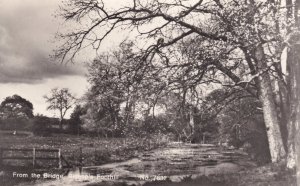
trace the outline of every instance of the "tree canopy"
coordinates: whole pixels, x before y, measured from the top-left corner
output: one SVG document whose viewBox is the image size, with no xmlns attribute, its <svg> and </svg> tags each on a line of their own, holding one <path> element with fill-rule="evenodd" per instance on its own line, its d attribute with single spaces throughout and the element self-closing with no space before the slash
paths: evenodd
<svg viewBox="0 0 300 186">
<path fill-rule="evenodd" d="M 19 118 L 19 117 L 24 118 L 32 118 L 33 116 L 33 106 L 31 102 L 25 99 L 18 95 L 14 95 L 12 96 L 6 97 L 3 102 L 2 102 L 0 107 L 2 118 L 10 118 L 14 117 Z"/>
</svg>

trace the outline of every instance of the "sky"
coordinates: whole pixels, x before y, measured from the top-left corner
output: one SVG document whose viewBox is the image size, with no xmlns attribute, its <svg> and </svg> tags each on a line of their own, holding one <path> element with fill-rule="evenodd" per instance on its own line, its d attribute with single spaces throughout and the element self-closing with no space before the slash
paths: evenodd
<svg viewBox="0 0 300 186">
<path fill-rule="evenodd" d="M 86 68 L 83 62 L 78 61 L 73 64 L 62 64 L 56 61 L 50 60 L 50 55 L 53 55 L 53 51 L 58 44 L 54 38 L 56 32 L 70 28 L 65 28 L 64 21 L 55 16 L 63 0 L 0 0 L 0 99 L 1 103 L 6 97 L 16 94 L 32 102 L 34 107 L 34 114 L 42 114 L 51 117 L 58 116 L 58 112 L 46 111 L 47 105 L 43 96 L 49 95 L 51 89 L 56 88 L 69 88 L 71 92 L 78 98 L 82 97 L 87 90 L 89 85 L 86 79 Z M 100 52 L 109 50 L 115 47 L 124 39 L 129 37 L 133 37 L 136 33 L 123 30 L 116 30 L 102 43 Z M 112 8 L 116 8 L 130 2 L 129 0 L 104 0 L 106 7 Z M 92 56 L 88 51 L 84 56 Z M 68 118 L 72 111 L 68 112 L 67 116 Z M 89 61 L 94 58 L 89 59 L 83 59 Z"/>
<path fill-rule="evenodd" d="M 55 45 L 54 38 L 55 33 L 57 32 L 61 25 L 59 20 L 53 16 L 57 10 L 60 0 L 0 0 L 0 101 L 3 101 L 5 97 L 17 94 L 33 103 L 34 109 L 34 114 L 41 114 L 49 116 L 58 116 L 55 112 L 46 110 L 47 105 L 43 96 L 48 95 L 52 88 L 69 88 L 71 92 L 79 98 L 88 90 L 88 84 L 85 76 L 86 70 L 82 63 L 68 64 L 62 64 L 49 59 L 52 53 Z"/>
<path fill-rule="evenodd" d="M 69 88 L 71 92 L 78 98 L 82 97 L 87 91 L 89 86 L 86 76 L 87 71 L 85 65 L 82 61 L 91 61 L 95 56 L 95 51 L 84 51 L 84 55 L 81 55 L 75 64 L 62 64 L 59 62 L 51 60 L 49 56 L 54 54 L 53 51 L 59 44 L 55 39 L 55 33 L 64 30 L 70 30 L 67 24 L 56 16 L 59 6 L 62 5 L 62 0 L 0 0 L 0 103 L 7 97 L 16 94 L 28 100 L 33 104 L 34 110 L 34 114 L 42 114 L 51 117 L 57 117 L 59 113 L 52 111 L 47 111 L 47 104 L 43 96 L 50 94 L 50 90 L 54 88 Z M 131 40 L 136 33 L 127 30 L 114 30 L 102 43 L 100 48 L 100 52 L 104 52 L 113 49 L 122 41 L 126 38 Z M 103 0 L 107 9 L 114 9 L 133 2 L 128 0 Z M 67 114 L 67 118 L 71 115 L 72 109 Z"/>
</svg>

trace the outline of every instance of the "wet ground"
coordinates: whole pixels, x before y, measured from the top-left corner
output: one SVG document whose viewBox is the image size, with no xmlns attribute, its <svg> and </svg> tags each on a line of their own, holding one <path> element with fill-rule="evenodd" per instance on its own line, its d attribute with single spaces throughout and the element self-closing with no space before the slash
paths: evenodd
<svg viewBox="0 0 300 186">
<path fill-rule="evenodd" d="M 189 180 L 196 180 L 202 177 L 206 178 L 211 175 L 221 175 L 234 173 L 247 168 L 255 166 L 255 164 L 250 161 L 245 153 L 237 150 L 221 149 L 213 145 L 205 144 L 170 143 L 167 147 L 160 149 L 153 150 L 143 154 L 136 158 L 124 162 L 112 163 L 99 166 L 85 167 L 79 168 L 72 170 L 65 175 L 45 175 L 54 178 L 49 180 L 41 179 L 36 181 L 34 185 L 51 186 L 66 186 L 64 185 L 81 186 L 108 185 L 179 185 L 177 184 Z M 188 185 L 192 185 L 193 185 L 191 181 Z M 186 185 L 188 184 L 178 184 L 180 185 Z"/>
</svg>

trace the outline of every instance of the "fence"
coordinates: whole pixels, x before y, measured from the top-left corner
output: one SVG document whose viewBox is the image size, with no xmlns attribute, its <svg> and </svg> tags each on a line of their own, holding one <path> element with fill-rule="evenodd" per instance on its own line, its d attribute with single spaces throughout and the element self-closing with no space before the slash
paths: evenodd
<svg viewBox="0 0 300 186">
<path fill-rule="evenodd" d="M 8 148 L 0 148 L 0 163 L 1 167 L 3 164 L 3 160 L 32 160 L 32 165 L 34 169 L 36 165 L 36 160 L 54 160 L 58 161 L 58 168 L 62 168 L 62 161 L 63 161 L 69 166 L 68 162 L 64 159 L 61 153 L 61 149 L 38 149 L 34 148 L 30 149 L 26 149 Z M 14 156 L 5 156 L 5 152 L 28 152 L 32 152 L 32 156 L 12 155 Z M 56 153 L 58 154 L 54 157 L 52 156 L 51 158 L 50 156 L 46 157 L 40 157 L 36 155 L 37 152 L 48 153 L 46 154 L 52 153 Z M 16 154 L 18 153 L 14 153 Z"/>
</svg>

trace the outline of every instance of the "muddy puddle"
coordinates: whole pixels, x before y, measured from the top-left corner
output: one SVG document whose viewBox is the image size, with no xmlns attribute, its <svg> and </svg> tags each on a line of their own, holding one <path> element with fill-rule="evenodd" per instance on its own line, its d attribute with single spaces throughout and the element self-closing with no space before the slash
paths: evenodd
<svg viewBox="0 0 300 186">
<path fill-rule="evenodd" d="M 249 161 L 246 154 L 236 150 L 221 150 L 214 145 L 204 144 L 170 143 L 167 147 L 150 151 L 141 155 L 138 157 L 127 161 L 107 164 L 99 166 L 94 166 L 78 168 L 71 171 L 58 179 L 53 179 L 46 181 L 39 180 L 33 185 L 48 186 L 66 186 L 64 185 L 81 186 L 108 185 L 148 185 L 154 182 L 162 182 L 166 181 L 175 185 L 187 179 L 196 179 L 204 176 L 234 173 L 254 165 L 251 161 Z"/>
</svg>

